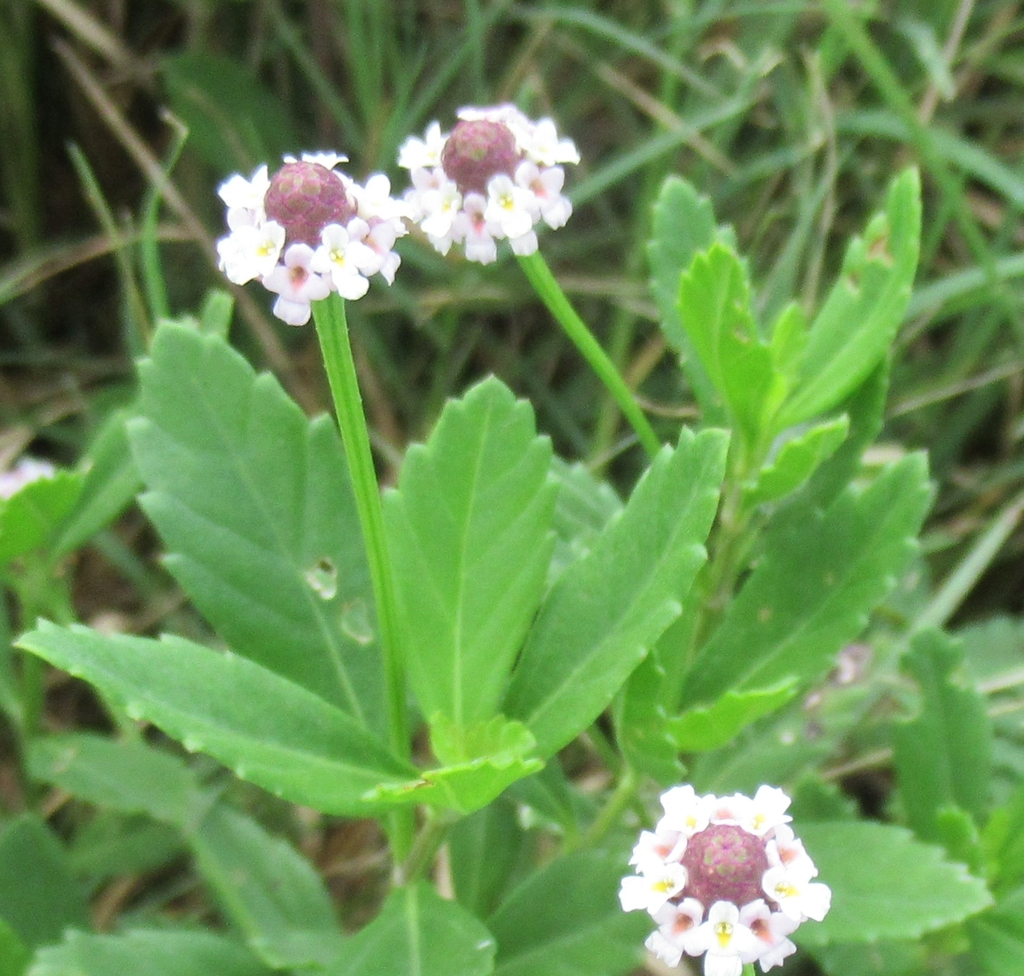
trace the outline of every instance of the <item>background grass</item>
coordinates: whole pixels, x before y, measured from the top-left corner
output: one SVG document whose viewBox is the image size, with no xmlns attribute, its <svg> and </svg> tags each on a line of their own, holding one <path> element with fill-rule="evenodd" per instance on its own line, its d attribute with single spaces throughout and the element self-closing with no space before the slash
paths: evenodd
<svg viewBox="0 0 1024 976">
<path fill-rule="evenodd" d="M 922 168 L 925 202 L 923 260 L 912 305 L 899 339 L 883 451 L 928 448 L 939 492 L 926 539 L 931 579 L 922 585 L 928 619 L 961 621 L 1024 610 L 1021 513 L 1024 508 L 1024 257 L 1020 253 L 1024 204 L 1024 8 L 1007 0 L 781 0 L 609 0 L 589 3 L 426 0 L 250 0 L 173 0 L 117 4 L 90 0 L 6 0 L 0 7 L 0 462 L 24 450 L 73 464 L 110 411 L 131 398 L 134 366 L 159 318 L 195 313 L 211 287 L 228 287 L 215 268 L 214 242 L 224 229 L 215 187 L 225 176 L 303 149 L 338 149 L 350 156 L 353 176 L 383 170 L 405 186 L 394 161 L 400 141 L 464 105 L 513 100 L 532 115 L 552 115 L 584 157 L 567 182 L 577 211 L 567 227 L 541 243 L 566 289 L 667 433 L 694 413 L 693 401 L 658 332 L 644 252 L 653 198 L 666 174 L 682 173 L 708 195 L 749 259 L 765 321 L 794 295 L 811 311 L 828 285 L 845 242 L 879 204 L 892 173 L 913 162 Z M 537 407 L 540 425 L 566 457 L 589 459 L 628 486 L 643 459 L 601 387 L 539 305 L 511 259 L 487 268 L 439 257 L 416 238 L 406 238 L 398 281 L 350 308 L 363 385 L 386 477 L 410 440 L 423 437 L 444 400 L 484 373 L 495 372 Z M 132 631 L 196 626 L 152 558 L 153 540 L 140 514 L 132 510 L 69 563 L 79 615 Z M 273 369 L 307 411 L 325 410 L 329 402 L 312 329 L 289 329 L 271 318 L 265 292 L 239 290 L 232 339 L 258 366 Z M 50 719 L 68 726 L 90 724 L 89 703 L 67 690 Z"/>
</svg>

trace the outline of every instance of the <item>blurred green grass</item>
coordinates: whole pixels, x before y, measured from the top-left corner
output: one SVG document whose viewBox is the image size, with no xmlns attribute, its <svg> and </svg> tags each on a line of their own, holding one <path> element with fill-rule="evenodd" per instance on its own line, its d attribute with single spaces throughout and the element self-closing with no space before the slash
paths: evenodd
<svg viewBox="0 0 1024 976">
<path fill-rule="evenodd" d="M 541 245 L 579 309 L 668 432 L 693 412 L 693 400 L 659 337 L 644 254 L 652 201 L 665 175 L 681 172 L 707 194 L 749 258 L 765 321 L 794 295 L 811 310 L 830 281 L 845 242 L 877 205 L 893 172 L 911 162 L 921 166 L 925 193 L 924 249 L 917 287 L 895 358 L 886 440 L 897 450 L 928 447 L 940 491 L 927 547 L 937 582 L 973 568 L 949 613 L 1024 609 L 1017 497 L 1024 468 L 1024 319 L 1022 313 L 1024 9 L 1007 0 L 897 0 L 851 4 L 843 0 L 608 0 L 594 3 L 418 0 L 312 0 L 308 2 L 213 0 L 109 5 L 81 0 L 7 0 L 0 8 L 0 174 L 0 422 L 13 442 L 71 463 L 108 412 L 131 395 L 132 366 L 159 315 L 194 313 L 210 287 L 224 286 L 211 257 L 224 217 L 214 189 L 224 176 L 302 149 L 337 149 L 349 155 L 354 176 L 384 170 L 402 190 L 396 147 L 435 118 L 450 122 L 458 106 L 512 100 L 533 115 L 551 115 L 579 147 L 584 160 L 567 181 L 577 210 L 566 229 L 547 235 Z M 628 484 L 642 459 L 601 387 L 540 307 L 511 259 L 487 268 L 441 257 L 407 237 L 398 281 L 351 308 L 367 400 L 382 459 L 394 462 L 409 440 L 422 437 L 445 399 L 479 375 L 493 371 L 535 402 L 540 424 L 563 454 L 606 464 Z M 265 294 L 254 288 L 240 299 L 232 338 L 258 365 L 273 368 L 307 410 L 328 404 L 311 330 L 292 330 L 271 319 Z M 983 560 L 971 559 L 995 526 L 1002 543 Z"/>
</svg>

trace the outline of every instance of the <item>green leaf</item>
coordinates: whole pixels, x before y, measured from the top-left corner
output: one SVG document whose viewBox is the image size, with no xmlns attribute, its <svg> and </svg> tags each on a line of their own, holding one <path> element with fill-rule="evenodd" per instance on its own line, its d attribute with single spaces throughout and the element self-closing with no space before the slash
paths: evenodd
<svg viewBox="0 0 1024 976">
<path fill-rule="evenodd" d="M 914 718 L 894 725 L 893 744 L 900 799 L 910 825 L 922 840 L 941 841 L 937 816 L 943 808 L 954 806 L 969 813 L 979 825 L 989 810 L 992 760 L 992 734 L 984 697 L 970 684 L 962 670 L 963 656 L 959 646 L 939 631 L 931 630 L 916 634 L 902 662 L 907 672 L 916 680 L 920 694 L 919 712 Z"/>
<path fill-rule="evenodd" d="M 494 910 L 504 893 L 513 874 L 525 859 L 524 843 L 526 835 L 519 825 L 516 807 L 512 802 L 500 800 L 454 824 L 448 838 L 449 861 L 456 898 L 461 905 L 478 917 L 483 917 Z"/>
<path fill-rule="evenodd" d="M 532 755 L 536 746 L 534 737 L 524 725 L 497 715 L 487 722 L 468 727 L 458 727 L 438 713 L 431 723 L 431 742 L 436 756 L 445 766 L 420 772 L 415 780 L 398 785 L 383 784 L 369 796 L 394 804 L 429 804 L 468 814 L 488 804 L 513 782 L 538 772 L 544 763 Z"/>
<path fill-rule="evenodd" d="M 650 776 L 663 786 L 677 783 L 682 777 L 683 768 L 678 755 L 680 751 L 669 732 L 666 708 L 660 701 L 666 673 L 658 660 L 659 655 L 656 648 L 654 653 L 649 654 L 632 673 L 617 700 L 614 712 L 616 740 L 624 756 L 633 768 Z"/>
<path fill-rule="evenodd" d="M 82 476 L 76 472 L 60 469 L 51 476 L 41 477 L 24 485 L 6 500 L 0 500 L 0 568 L 17 558 L 46 547 L 52 542 L 65 518 L 74 506 L 82 488 Z"/>
<path fill-rule="evenodd" d="M 149 490 L 141 501 L 170 550 L 165 564 L 231 649 L 305 687 L 379 732 L 385 725 L 382 667 L 368 634 L 347 624 L 354 612 L 373 606 L 360 530 L 341 442 L 329 417 L 309 421 L 271 375 L 257 375 L 241 356 L 218 338 L 168 324 L 159 328 L 149 359 L 141 364 L 140 417 L 129 426 L 135 457 Z"/>
<path fill-rule="evenodd" d="M 59 554 L 70 553 L 81 546 L 116 518 L 132 501 L 142 485 L 128 442 L 126 424 L 131 414 L 128 410 L 118 410 L 111 413 L 100 427 L 79 464 L 84 474 L 81 492 L 74 506 L 63 523 L 54 544 L 54 551 Z"/>
<path fill-rule="evenodd" d="M 887 356 L 867 378 L 839 407 L 850 420 L 850 433 L 833 455 L 823 462 L 813 474 L 803 493 L 805 497 L 800 501 L 826 508 L 835 498 L 860 472 L 864 451 L 875 441 L 883 427 L 890 375 L 890 362 Z M 800 518 L 799 506 L 794 506 L 794 513 Z"/>
<path fill-rule="evenodd" d="M 709 703 L 731 689 L 748 690 L 767 688 L 792 676 L 807 681 L 827 671 L 840 648 L 863 632 L 869 612 L 893 589 L 916 549 L 916 537 L 930 500 L 925 459 L 913 454 L 887 467 L 864 491 L 847 490 L 823 513 L 808 505 L 798 515 L 790 513 L 783 529 L 769 535 L 762 558 L 726 612 L 721 624 L 698 654 L 684 686 L 684 704 Z"/>
<path fill-rule="evenodd" d="M 328 813 L 366 815 L 374 809 L 362 796 L 381 783 L 403 783 L 415 771 L 388 753 L 380 742 L 351 717 L 310 692 L 242 657 L 216 652 L 174 636 L 157 641 L 123 635 L 103 635 L 79 625 L 64 629 L 45 622 L 22 638 L 18 645 L 76 676 L 89 681 L 134 718 L 148 720 L 191 750 L 206 752 L 233 768 L 237 775 L 287 799 Z"/>
<path fill-rule="evenodd" d="M 14 930 L 0 917 L 0 976 L 22 976 L 28 966 L 31 956 L 29 949 Z"/>
<path fill-rule="evenodd" d="M 979 916 L 968 920 L 966 927 L 971 946 L 970 956 L 984 976 L 1001 976 L 1024 971 L 1024 895 L 1024 889 L 1019 889 Z"/>
<path fill-rule="evenodd" d="M 973 874 L 984 877 L 985 859 L 977 823 L 968 812 L 954 806 L 946 806 L 935 812 L 935 840 L 943 846 L 949 859 L 964 863 Z"/>
<path fill-rule="evenodd" d="M 567 566 L 586 555 L 608 522 L 622 510 L 623 504 L 611 486 L 597 478 L 582 464 L 569 464 L 556 456 L 552 460 L 551 474 L 558 486 L 558 492 L 552 523 L 556 538 L 555 547 L 547 580 L 549 588 Z"/>
<path fill-rule="evenodd" d="M 781 408 L 777 421 L 779 430 L 830 411 L 855 389 L 882 360 L 893 341 L 909 301 L 918 260 L 921 222 L 920 182 L 916 170 L 907 170 L 894 180 L 889 192 L 885 210 L 872 218 L 862 238 L 855 238 L 848 246 L 840 276 L 812 324 L 802 359 L 801 379 L 790 399 Z"/>
<path fill-rule="evenodd" d="M 27 976 L 111 976 L 116 973 L 134 976 L 268 976 L 272 972 L 256 960 L 244 947 L 212 933 L 135 930 L 122 935 L 97 935 L 70 933 L 62 944 L 40 950 Z"/>
<path fill-rule="evenodd" d="M 821 923 L 807 923 L 799 929 L 798 941 L 803 944 L 870 942 L 886 939 L 916 939 L 924 934 L 965 919 L 991 905 L 991 897 L 982 881 L 968 874 L 962 865 L 944 861 L 942 849 L 916 841 L 908 830 L 876 822 L 837 822 L 800 824 L 798 832 L 820 872 L 817 880 L 828 885 L 833 893 L 831 909 Z"/>
<path fill-rule="evenodd" d="M 1024 784 L 1020 784 L 1017 789 L 1005 803 L 999 805 L 992 810 L 981 836 L 982 843 L 988 864 L 988 873 L 994 891 L 1001 894 L 1009 888 L 1024 883 Z"/>
<path fill-rule="evenodd" d="M 798 378 L 800 359 L 806 346 L 807 332 L 807 320 L 802 308 L 797 302 L 791 302 L 782 309 L 772 326 L 771 331 L 770 347 L 775 368 L 791 385 Z"/>
<path fill-rule="evenodd" d="M 923 943 L 902 941 L 887 941 L 867 944 L 833 944 L 815 948 L 814 955 L 823 965 L 825 972 L 845 976 L 920 976 L 927 971 L 927 948 Z"/>
<path fill-rule="evenodd" d="M 418 976 L 486 976 L 492 971 L 495 945 L 493 936 L 480 922 L 457 903 L 441 899 L 429 885 L 422 882 L 392 891 L 379 916 L 347 942 L 344 956 L 335 964 L 324 969 L 325 976 L 395 976 L 407 974 Z"/>
<path fill-rule="evenodd" d="M 292 152 L 299 143 L 291 117 L 281 102 L 260 84 L 250 67 L 223 56 L 197 50 L 162 58 L 161 72 L 174 112 L 188 126 L 190 142 L 216 171 L 253 167 L 260 162 L 269 162 L 272 172 L 282 154 Z"/>
<path fill-rule="evenodd" d="M 495 976 L 620 976 L 640 963 L 643 941 L 654 926 L 646 915 L 623 912 L 616 895 L 622 876 L 629 872 L 624 860 L 595 852 L 579 852 L 554 860 L 524 881 L 487 921 L 499 947 Z"/>
<path fill-rule="evenodd" d="M 0 916 L 26 946 L 32 948 L 58 941 L 66 928 L 75 927 L 86 929 L 90 927 L 89 912 L 83 893 L 71 873 L 66 850 L 42 820 L 36 814 L 23 814 L 8 822 L 0 834 Z"/>
<path fill-rule="evenodd" d="M 73 733 L 33 739 L 27 750 L 28 771 L 34 780 L 58 786 L 73 795 L 99 806 L 130 813 L 145 813 L 155 819 L 181 827 L 188 824 L 200 801 L 195 778 L 182 761 L 143 742 L 120 742 L 87 733 Z"/>
<path fill-rule="evenodd" d="M 180 830 L 163 823 L 156 822 L 144 815 L 126 815 L 110 810 L 98 810 L 93 817 L 76 829 L 70 852 L 70 863 L 75 875 L 84 879 L 91 890 L 101 882 L 118 875 L 141 874 L 163 866 L 187 854 Z"/>
<path fill-rule="evenodd" d="M 472 388 L 463 399 L 448 402 L 427 444 L 412 446 L 405 455 L 397 488 L 385 497 L 385 513 L 406 648 L 409 681 L 426 716 L 442 713 L 459 725 L 469 725 L 492 716 L 504 691 L 511 666 L 541 599 L 554 540 L 550 527 L 557 489 L 548 476 L 551 459 L 550 441 L 536 435 L 532 408 L 493 377 Z"/>
<path fill-rule="evenodd" d="M 326 964 L 338 954 L 343 940 L 330 896 L 314 867 L 287 842 L 270 836 L 256 821 L 222 803 L 213 806 L 188 838 L 204 880 L 211 886 L 227 916 L 242 930 L 251 948 L 268 964 L 277 969 Z"/>
<path fill-rule="evenodd" d="M 726 434 L 709 430 L 695 436 L 684 429 L 676 449 L 663 448 L 634 491 L 621 516 L 609 524 L 586 557 L 571 565 L 562 575 L 542 605 L 513 676 L 503 712 L 524 722 L 536 737 L 540 756 L 552 755 L 596 719 L 657 638 L 681 611 L 682 600 L 707 556 L 703 546 L 715 514 L 727 447 Z"/>
<path fill-rule="evenodd" d="M 199 315 L 199 329 L 208 334 L 216 335 L 224 340 L 228 339 L 231 322 L 235 304 L 233 295 L 228 291 L 218 288 L 209 288 L 206 294 Z"/>
<path fill-rule="evenodd" d="M 21 685 L 15 659 L 21 656 L 16 653 L 13 643 L 13 637 L 9 615 L 10 609 L 5 598 L 0 600 L 0 709 L 10 722 L 13 729 L 20 729 L 24 720 L 24 715 L 21 694 Z"/>
<path fill-rule="evenodd" d="M 999 915 L 990 916 L 986 913 L 979 918 L 970 920 L 966 925 L 971 943 L 971 958 L 978 968 L 979 976 L 1005 976 L 1012 973 L 1024 972 L 1024 930 L 1018 921 Z"/>
<path fill-rule="evenodd" d="M 836 419 L 814 426 L 805 432 L 784 442 L 773 462 L 762 469 L 755 483 L 744 489 L 743 504 L 751 508 L 764 503 L 778 500 L 793 492 L 804 483 L 825 460 L 831 456 L 846 438 L 849 431 L 849 420 L 845 415 Z"/>
<path fill-rule="evenodd" d="M 682 366 L 700 404 L 704 420 L 708 425 L 723 424 L 727 421 L 722 399 L 694 351 L 683 325 L 678 305 L 680 275 L 689 268 L 696 253 L 707 250 L 716 241 L 733 242 L 731 231 L 718 227 L 711 202 L 699 194 L 689 182 L 677 176 L 669 176 L 664 182 L 653 210 L 653 237 L 646 247 L 652 275 L 651 287 L 660 312 L 662 330 L 670 346 L 681 355 Z"/>
<path fill-rule="evenodd" d="M 744 691 L 729 690 L 708 707 L 696 706 L 667 721 L 667 732 L 680 752 L 699 752 L 718 748 L 728 743 L 745 727 L 760 718 L 775 711 L 796 694 L 799 685 L 795 679 L 787 679 L 767 688 Z"/>
<path fill-rule="evenodd" d="M 730 415 L 749 443 L 758 444 L 763 430 L 786 391 L 785 379 L 775 368 L 771 349 L 759 336 L 750 306 L 750 291 L 745 269 L 739 258 L 727 246 L 715 243 L 708 251 L 698 253 L 679 281 L 679 312 L 687 335 L 709 378 L 723 399 Z"/>
</svg>

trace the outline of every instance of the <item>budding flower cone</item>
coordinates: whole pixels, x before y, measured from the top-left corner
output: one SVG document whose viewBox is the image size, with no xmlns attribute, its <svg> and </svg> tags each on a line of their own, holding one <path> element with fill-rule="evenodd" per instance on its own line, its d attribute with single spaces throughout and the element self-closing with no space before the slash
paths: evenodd
<svg viewBox="0 0 1024 976">
<path fill-rule="evenodd" d="M 788 937 L 804 920 L 821 920 L 829 910 L 832 894 L 827 886 L 812 880 L 819 872 L 788 824 L 792 818 L 785 813 L 791 799 L 777 787 L 761 786 L 753 798 L 737 794 L 727 797 L 697 795 L 690 785 L 672 788 L 660 797 L 665 812 L 653 832 L 643 831 L 630 859 L 636 873 L 623 879 L 619 895 L 623 910 L 646 910 L 659 926 L 646 941 L 647 948 L 672 967 L 678 965 L 683 955 L 704 956 L 704 976 L 740 976 L 744 964 L 758 962 L 764 972 L 779 964 L 797 949 Z"/>
<path fill-rule="evenodd" d="M 303 325 L 310 319 L 312 301 L 325 298 L 333 291 L 350 300 L 358 299 L 367 292 L 371 275 L 378 274 L 390 285 L 401 260 L 392 249 L 396 238 L 407 233 L 404 204 L 391 198 L 388 178 L 377 173 L 363 186 L 335 168 L 346 158 L 332 153 L 305 154 L 298 160 L 287 156 L 284 165 L 271 176 L 263 165 L 248 180 L 235 174 L 217 190 L 227 207 L 227 224 L 231 232 L 217 243 L 221 269 L 235 285 L 257 280 L 277 296 L 273 313 L 288 324 Z"/>
</svg>

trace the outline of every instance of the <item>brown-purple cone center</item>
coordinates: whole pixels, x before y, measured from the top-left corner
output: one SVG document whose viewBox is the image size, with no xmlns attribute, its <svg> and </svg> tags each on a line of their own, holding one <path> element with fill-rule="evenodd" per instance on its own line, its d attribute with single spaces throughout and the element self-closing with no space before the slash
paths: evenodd
<svg viewBox="0 0 1024 976">
<path fill-rule="evenodd" d="M 441 158 L 442 167 L 447 176 L 455 182 L 462 193 L 475 192 L 485 194 L 488 181 L 498 173 L 512 175 L 521 158 L 512 133 L 503 123 L 487 120 L 462 120 L 457 123 L 446 141 Z"/>
<path fill-rule="evenodd" d="M 699 832 L 688 840 L 682 861 L 688 872 L 688 881 L 682 896 L 697 898 L 707 909 L 718 900 L 730 901 L 740 907 L 763 896 L 761 881 L 768 864 L 763 840 L 736 825 L 714 824 Z"/>
<path fill-rule="evenodd" d="M 321 242 L 321 230 L 330 223 L 345 225 L 356 215 L 356 209 L 346 193 L 344 184 L 337 174 L 317 163 L 305 162 L 286 163 L 272 178 L 265 200 L 265 210 L 268 218 L 281 224 L 285 228 L 287 246 L 300 241 L 316 248 Z"/>
</svg>

